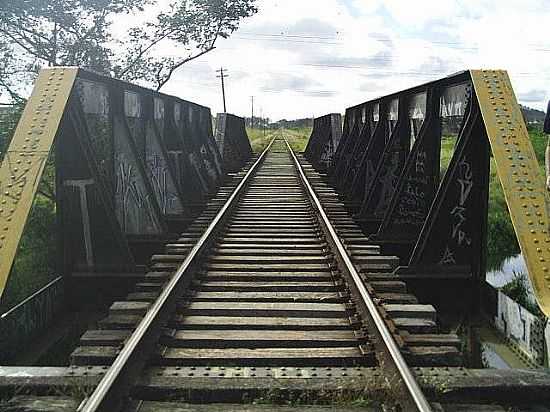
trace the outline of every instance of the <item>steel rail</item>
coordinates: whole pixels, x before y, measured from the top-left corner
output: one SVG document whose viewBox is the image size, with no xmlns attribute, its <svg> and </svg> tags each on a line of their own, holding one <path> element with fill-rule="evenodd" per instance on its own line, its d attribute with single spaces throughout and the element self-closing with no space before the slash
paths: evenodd
<svg viewBox="0 0 550 412">
<path fill-rule="evenodd" d="M 267 147 L 258 158 L 234 190 L 224 205 L 194 246 L 155 302 L 151 306 L 114 361 L 91 395 L 79 409 L 78 412 L 112 412 L 120 409 L 133 381 L 138 378 L 143 366 L 150 355 L 151 349 L 155 347 L 163 326 L 176 307 L 176 302 L 183 288 L 190 282 L 189 269 L 193 267 L 196 260 L 209 245 L 212 238 L 225 218 L 229 210 L 235 205 L 238 198 L 251 177 L 262 162 L 275 139 L 272 139 Z"/>
<path fill-rule="evenodd" d="M 329 243 L 336 255 L 351 283 L 347 285 L 352 287 L 360 299 L 359 304 L 364 307 L 360 309 L 362 314 L 368 316 L 372 323 L 368 329 L 375 334 L 383 344 L 376 347 L 384 352 L 378 354 L 380 367 L 384 369 L 390 367 L 397 373 L 400 380 L 404 397 L 403 401 L 407 411 L 432 412 L 431 407 L 404 359 L 397 344 L 379 312 L 377 306 L 367 290 L 360 276 L 354 266 L 346 250 L 323 208 L 314 190 L 310 184 L 294 152 L 288 143 L 287 139 L 283 137 L 290 152 L 303 184 L 314 207 Z"/>
</svg>

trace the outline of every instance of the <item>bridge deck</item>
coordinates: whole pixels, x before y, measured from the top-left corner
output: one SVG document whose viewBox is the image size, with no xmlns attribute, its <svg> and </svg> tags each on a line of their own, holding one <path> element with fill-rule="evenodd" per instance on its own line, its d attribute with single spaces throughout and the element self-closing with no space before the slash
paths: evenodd
<svg viewBox="0 0 550 412">
<path fill-rule="evenodd" d="M 383 343 L 372 332 L 372 322 L 361 309 L 363 303 L 337 258 L 337 253 L 300 178 L 300 167 L 314 188 L 330 221 L 390 333 L 420 386 L 431 401 L 433 410 L 470 410 L 501 411 L 503 407 L 491 405 L 496 401 L 503 405 L 543 402 L 548 397 L 550 382 L 545 374 L 534 372 L 477 371 L 460 368 L 464 361 L 459 336 L 440 332 L 434 306 L 419 303 L 417 297 L 408 292 L 406 282 L 393 272 L 399 263 L 397 257 L 380 255 L 380 247 L 365 243 L 360 229 L 330 185 L 302 159 L 298 167 L 282 138 L 277 138 L 249 178 L 234 206 L 228 211 L 197 264 L 188 271 L 187 287 L 177 297 L 152 352 L 143 353 L 142 368 L 129 379 L 131 402 L 126 404 L 127 411 L 218 410 L 222 401 L 226 410 L 269 411 L 273 406 L 250 406 L 250 402 L 263 403 L 296 402 L 301 410 L 355 410 L 354 403 L 378 399 L 372 407 L 398 402 L 397 380 L 391 389 L 387 387 L 388 367 L 383 362 Z M 113 368 L 146 317 L 193 251 L 195 243 L 218 216 L 232 190 L 226 187 L 179 240 L 167 242 L 163 253 L 152 257 L 149 271 L 143 275 L 127 298 L 112 305 L 108 316 L 100 321 L 97 328 L 86 332 L 72 355 L 70 368 L 1 369 L 0 390 L 9 392 L 23 383 L 31 388 L 83 386 L 92 389 Z M 10 407 L 25 407 L 38 411 L 56 404 L 59 410 L 73 410 L 78 402 L 72 397 L 19 397 L 10 399 Z M 333 406 L 304 406 L 313 403 L 327 403 Z"/>
</svg>

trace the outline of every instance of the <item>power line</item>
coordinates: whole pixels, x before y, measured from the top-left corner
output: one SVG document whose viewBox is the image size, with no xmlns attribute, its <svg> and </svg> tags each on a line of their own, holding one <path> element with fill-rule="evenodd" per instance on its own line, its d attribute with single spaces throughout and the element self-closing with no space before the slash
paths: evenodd
<svg viewBox="0 0 550 412">
<path fill-rule="evenodd" d="M 278 34 L 257 33 L 249 32 L 241 32 L 245 37 L 236 35 L 231 38 L 250 41 L 266 41 L 292 43 L 319 44 L 332 45 L 340 45 L 344 44 L 345 37 L 329 37 L 306 35 L 290 35 L 282 33 Z M 418 47 L 425 48 L 430 48 L 434 45 L 439 46 L 447 46 L 452 49 L 467 51 L 479 51 L 479 46 L 467 46 L 458 42 L 433 41 L 412 37 L 397 37 L 392 39 L 374 35 L 371 35 L 370 38 L 379 42 L 392 44 L 398 41 L 417 40 L 429 43 L 429 45 Z M 550 52 L 550 49 L 542 47 L 535 43 L 529 43 L 527 49 L 532 51 L 541 52 Z M 337 42 L 329 40 L 338 40 Z"/>
</svg>

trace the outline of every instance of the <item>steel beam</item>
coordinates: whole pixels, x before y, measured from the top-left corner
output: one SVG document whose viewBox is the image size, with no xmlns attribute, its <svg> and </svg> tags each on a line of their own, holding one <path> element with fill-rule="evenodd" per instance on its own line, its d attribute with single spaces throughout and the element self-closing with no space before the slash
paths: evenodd
<svg viewBox="0 0 550 412">
<path fill-rule="evenodd" d="M 325 171 L 331 167 L 336 150 L 342 138 L 342 122 L 341 115 L 337 113 L 335 114 L 330 114 L 314 119 L 313 129 L 307 145 L 304 151 L 304 155 L 312 164 L 316 169 Z"/>
<path fill-rule="evenodd" d="M 370 101 L 347 109 L 343 137 L 334 157 L 334 163 L 328 170 L 329 178 L 347 201 L 348 206 L 358 211 L 358 220 L 372 241 L 381 245 L 388 252 L 397 253 L 408 267 L 398 272 L 403 275 L 417 274 L 426 277 L 448 273 L 451 278 L 463 277 L 481 280 L 485 273 L 488 196 L 489 146 L 492 152 L 519 243 L 524 256 L 539 305 L 545 314 L 550 314 L 550 245 L 547 190 L 537 162 L 521 112 L 506 71 L 466 71 Z M 440 153 L 442 129 L 459 133 L 450 165 L 442 176 Z M 409 149 L 406 142 L 409 138 L 412 144 Z M 396 105 L 400 107 L 395 117 Z"/>
<path fill-rule="evenodd" d="M 24 228 L 48 157 L 59 128 L 77 76 L 77 69 L 71 68 L 52 68 L 41 71 L 36 82 L 36 86 L 28 101 L 14 135 L 0 167 L 0 297 L 4 291 Z"/>
<path fill-rule="evenodd" d="M 218 113 L 216 121 L 216 131 L 215 138 L 220 153 L 222 157 L 223 167 L 226 172 L 235 172 L 241 169 L 250 158 L 252 154 L 252 150 L 249 139 L 246 132 L 244 119 L 227 113 Z"/>
<path fill-rule="evenodd" d="M 475 70 L 470 73 L 479 104 L 485 130 L 490 143 L 498 174 L 504 193 L 512 221 L 534 290 L 538 304 L 545 315 L 550 316 L 550 259 L 549 210 L 547 190 L 540 166 L 535 155 L 520 107 L 517 101 L 507 72 L 499 70 Z"/>
</svg>

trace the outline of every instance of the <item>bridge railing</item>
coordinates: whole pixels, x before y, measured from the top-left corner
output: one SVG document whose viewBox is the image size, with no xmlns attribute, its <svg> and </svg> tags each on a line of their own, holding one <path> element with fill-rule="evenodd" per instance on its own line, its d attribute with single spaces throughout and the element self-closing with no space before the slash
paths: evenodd
<svg viewBox="0 0 550 412">
<path fill-rule="evenodd" d="M 60 266 L 59 273 L 68 274 L 75 271 L 94 272 L 135 271 L 136 265 L 148 258 L 162 240 L 176 237 L 180 229 L 189 223 L 219 186 L 226 169 L 213 135 L 211 110 L 201 105 L 77 68 L 56 68 L 41 70 L 0 169 L 0 295 L 6 283 L 29 211 L 47 160 L 55 143 L 55 165 L 56 209 L 59 223 L 57 234 L 52 234 L 52 242 L 57 237 Z M 236 117 L 225 133 L 233 133 L 231 128 L 245 122 Z M 243 160 L 252 153 L 244 151 L 241 155 Z"/>
<path fill-rule="evenodd" d="M 252 148 L 246 130 L 244 119 L 227 113 L 219 113 L 216 119 L 216 131 L 215 138 L 223 161 L 224 167 L 227 172 L 235 172 L 241 169 L 250 158 L 252 154 Z"/>
<path fill-rule="evenodd" d="M 492 154 L 517 236 L 540 307 L 545 314 L 550 314 L 550 247 L 548 204 L 544 180 L 507 73 L 503 71 L 473 70 L 464 72 L 360 104 L 346 110 L 342 137 L 328 169 L 328 176 L 351 208 L 371 241 L 380 244 L 386 253 L 396 253 L 404 265 L 395 271 L 399 276 L 429 279 L 469 279 L 480 285 L 485 276 L 490 158 Z M 446 170 L 441 170 L 441 148 L 442 136 L 458 132 L 451 159 Z"/>
<path fill-rule="evenodd" d="M 306 147 L 304 151 L 304 156 L 311 161 L 313 166 L 318 170 L 326 170 L 332 162 L 336 150 L 342 137 L 342 119 L 340 114 L 330 114 L 314 119 L 312 134 L 309 139 Z"/>
</svg>

